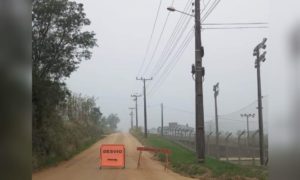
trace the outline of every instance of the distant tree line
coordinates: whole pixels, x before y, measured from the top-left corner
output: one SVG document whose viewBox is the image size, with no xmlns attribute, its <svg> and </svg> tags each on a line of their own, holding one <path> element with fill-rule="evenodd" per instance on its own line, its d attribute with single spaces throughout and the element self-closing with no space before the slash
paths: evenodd
<svg viewBox="0 0 300 180">
<path fill-rule="evenodd" d="M 32 82 L 33 86 L 32 95 L 32 163 L 34 169 L 50 163 L 69 158 L 75 153 L 100 138 L 104 133 L 108 133 L 115 130 L 119 121 L 118 115 L 114 114 L 104 117 L 97 105 L 94 97 L 87 97 L 71 93 L 66 86 L 64 81 L 75 71 L 82 60 L 89 60 L 92 54 L 91 49 L 97 45 L 94 32 L 84 31 L 83 27 L 90 25 L 90 21 L 84 12 L 83 4 L 66 0 L 32 0 L 32 19 Z"/>
</svg>

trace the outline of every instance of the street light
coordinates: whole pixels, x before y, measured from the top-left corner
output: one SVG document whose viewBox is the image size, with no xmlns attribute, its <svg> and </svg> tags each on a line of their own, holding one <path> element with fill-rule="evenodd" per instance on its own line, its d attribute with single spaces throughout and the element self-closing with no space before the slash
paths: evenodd
<svg viewBox="0 0 300 180">
<path fill-rule="evenodd" d="M 167 7 L 167 11 L 168 10 L 173 12 L 177 10 L 173 7 Z"/>
<path fill-rule="evenodd" d="M 196 17 L 192 14 L 191 14 L 178 10 L 171 6 L 166 8 L 168 9 L 167 10 L 172 12 L 176 12 L 175 11 L 189 16 Z"/>
</svg>

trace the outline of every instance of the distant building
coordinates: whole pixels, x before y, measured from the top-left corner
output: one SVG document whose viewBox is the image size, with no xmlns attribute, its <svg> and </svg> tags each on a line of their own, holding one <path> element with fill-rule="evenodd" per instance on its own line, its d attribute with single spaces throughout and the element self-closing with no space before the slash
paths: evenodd
<svg viewBox="0 0 300 180">
<path fill-rule="evenodd" d="M 186 136 L 190 136 L 194 133 L 194 129 L 193 127 L 189 127 L 188 124 L 184 125 L 181 125 L 176 122 L 170 122 L 168 126 L 164 126 L 163 129 L 164 135 L 175 135 Z M 157 128 L 157 132 L 159 135 L 161 131 L 161 127 Z"/>
<path fill-rule="evenodd" d="M 158 134 L 157 129 L 158 128 L 150 128 L 152 129 L 148 129 L 148 133 L 153 134 Z"/>
</svg>

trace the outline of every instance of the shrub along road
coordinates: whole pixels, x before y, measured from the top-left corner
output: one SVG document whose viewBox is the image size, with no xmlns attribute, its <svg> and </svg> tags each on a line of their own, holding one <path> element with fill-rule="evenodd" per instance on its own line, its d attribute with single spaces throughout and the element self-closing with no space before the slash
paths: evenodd
<svg viewBox="0 0 300 180">
<path fill-rule="evenodd" d="M 158 179 L 169 180 L 174 180 L 189 179 L 191 178 L 184 177 L 169 170 L 165 173 L 163 164 L 160 162 L 152 159 L 152 155 L 150 153 L 144 152 L 143 153 L 141 161 L 141 165 L 139 169 L 135 168 L 137 167 L 138 153 L 136 149 L 137 146 L 142 146 L 141 143 L 130 134 L 128 133 L 114 133 L 102 139 L 92 146 L 86 150 L 76 156 L 70 160 L 59 164 L 55 167 L 48 168 L 35 173 L 31 176 L 33 180 L 81 180 L 93 180 L 97 179 L 114 180 L 134 179 L 139 180 L 154 180 Z M 108 143 L 117 144 L 124 144 L 126 148 L 126 165 L 125 169 L 106 169 L 104 168 L 100 170 L 98 169 L 99 159 L 99 148 L 101 144 L 110 144 Z"/>
</svg>

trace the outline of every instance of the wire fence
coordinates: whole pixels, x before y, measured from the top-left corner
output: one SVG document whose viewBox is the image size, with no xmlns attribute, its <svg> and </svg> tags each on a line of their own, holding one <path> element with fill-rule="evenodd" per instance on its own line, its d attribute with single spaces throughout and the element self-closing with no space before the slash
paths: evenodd
<svg viewBox="0 0 300 180">
<path fill-rule="evenodd" d="M 259 163 L 259 141 L 258 122 L 258 118 L 256 115 L 247 117 L 248 119 L 244 116 L 245 113 L 254 115 L 257 111 L 256 107 L 258 102 L 256 101 L 234 112 L 224 115 L 219 115 L 219 124 L 218 145 L 217 142 L 217 136 L 215 130 L 215 124 L 213 120 L 205 122 L 205 129 L 206 130 L 205 137 L 205 150 L 207 155 L 221 159 L 238 163 L 258 165 Z M 163 136 L 176 143 L 179 144 L 192 151 L 196 152 L 195 135 L 195 129 L 186 125 L 181 125 L 175 122 L 173 122 L 168 125 L 163 127 Z M 265 159 L 268 159 L 268 145 L 267 116 L 264 115 L 264 139 Z M 267 108 L 267 98 L 263 98 L 264 110 L 264 114 L 266 114 Z M 156 133 L 161 134 L 161 127 L 158 127 Z M 249 122 L 247 127 L 247 120 Z"/>
</svg>

